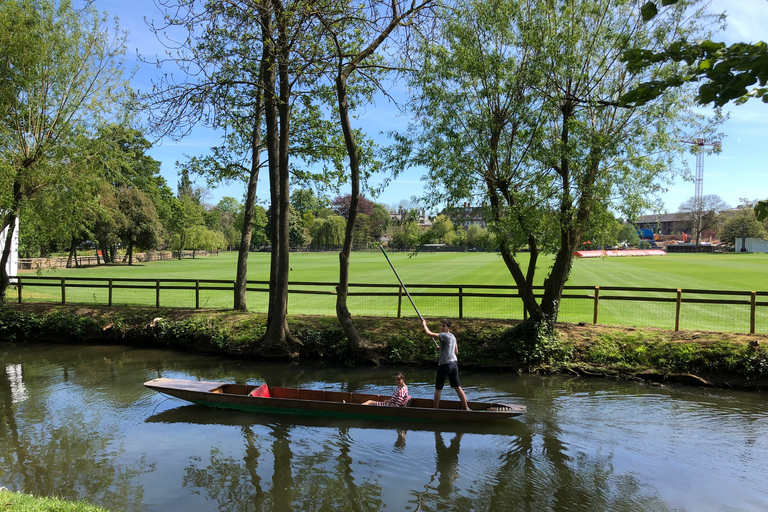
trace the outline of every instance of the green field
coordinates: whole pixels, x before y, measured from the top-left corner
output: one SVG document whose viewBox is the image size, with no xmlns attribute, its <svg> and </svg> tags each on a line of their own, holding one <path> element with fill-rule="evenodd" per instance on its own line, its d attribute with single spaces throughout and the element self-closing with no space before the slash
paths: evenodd
<svg viewBox="0 0 768 512">
<path fill-rule="evenodd" d="M 568 290 L 561 306 L 560 321 L 592 322 L 594 299 L 566 297 L 594 295 L 594 286 L 606 287 L 615 286 L 699 290 L 758 291 L 757 332 L 768 332 L 768 309 L 761 303 L 768 294 L 768 254 L 671 254 L 659 257 L 575 259 L 568 286 L 590 286 L 592 290 Z M 480 253 L 423 253 L 413 257 L 403 253 L 389 253 L 391 260 L 425 317 L 459 316 L 458 285 L 513 286 L 513 280 L 498 254 Z M 175 261 L 148 262 L 131 266 L 108 266 L 74 269 L 56 269 L 37 273 L 22 273 L 21 277 L 35 275 L 51 278 L 98 277 L 116 279 L 163 279 L 234 280 L 237 253 L 222 253 L 218 255 Z M 291 257 L 291 293 L 289 305 L 291 313 L 334 314 L 333 284 L 338 278 L 338 253 L 293 253 Z M 352 287 L 351 292 L 370 294 L 350 297 L 350 310 L 356 315 L 393 316 L 397 314 L 397 281 L 381 252 L 354 252 L 350 268 L 351 284 L 392 284 L 393 288 Z M 673 328 L 676 303 L 613 300 L 609 297 L 630 296 L 676 298 L 676 293 L 601 290 L 598 323 Z M 680 329 L 715 330 L 749 332 L 749 295 L 705 295 L 685 292 L 684 299 L 733 300 L 740 304 L 706 304 L 682 303 Z M 518 319 L 522 317 L 522 306 L 517 298 L 475 297 L 473 293 L 509 294 L 510 290 L 479 290 L 464 288 L 462 301 L 463 315 L 469 317 Z M 145 289 L 114 288 L 113 304 L 156 305 L 155 285 L 147 281 Z M 108 299 L 106 288 L 94 288 L 90 282 L 71 289 L 68 282 L 66 301 L 105 305 Z M 195 289 L 163 289 L 160 293 L 162 307 L 195 307 Z M 232 291 L 205 289 L 213 285 L 201 284 L 200 307 L 231 308 Z M 40 287 L 24 284 L 23 301 L 61 301 L 60 287 Z M 249 257 L 249 281 L 267 281 L 269 269 L 269 253 L 252 253 Z M 266 310 L 266 293 L 254 291 L 248 295 L 249 310 L 260 311 Z M 552 260 L 539 258 L 537 284 L 541 284 Z M 401 307 L 403 316 L 416 315 L 405 298 Z M 452 285 L 451 289 L 429 289 L 419 285 Z M 299 285 L 306 282 L 327 283 L 321 286 Z M 193 288 L 194 284 L 177 283 L 179 287 Z M 435 292 L 452 296 L 423 296 Z M 527 265 L 527 255 L 522 254 L 522 264 Z M 326 295 L 302 293 L 310 290 Z M 263 285 L 254 284 L 253 288 L 261 290 Z"/>
</svg>

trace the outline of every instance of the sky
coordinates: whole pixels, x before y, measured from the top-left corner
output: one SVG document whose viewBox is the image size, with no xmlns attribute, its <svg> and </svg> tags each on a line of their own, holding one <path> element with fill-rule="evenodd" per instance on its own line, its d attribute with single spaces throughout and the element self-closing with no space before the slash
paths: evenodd
<svg viewBox="0 0 768 512">
<path fill-rule="evenodd" d="M 732 207 L 739 205 L 742 198 L 751 200 L 768 198 L 768 104 L 753 99 L 741 106 L 729 105 L 723 109 L 731 116 L 719 129 L 724 134 L 721 153 L 703 156 L 703 194 L 717 194 Z M 127 60 L 138 68 L 132 83 L 134 89 L 144 92 L 151 90 L 152 79 L 161 73 L 174 71 L 166 67 L 162 69 L 139 61 L 137 54 L 149 57 L 163 53 L 164 49 L 147 26 L 146 21 L 159 20 L 161 16 L 153 0 L 93 0 L 96 8 L 118 18 L 121 28 L 129 32 Z M 768 39 L 768 0 L 712 0 L 709 9 L 712 13 L 727 13 L 728 29 L 715 35 L 712 39 L 730 44 L 736 42 L 755 42 Z M 161 173 L 174 191 L 178 180 L 177 161 L 185 161 L 187 156 L 203 155 L 210 147 L 219 143 L 219 134 L 201 127 L 180 141 L 160 140 L 148 153 L 161 162 Z M 388 144 L 385 132 L 406 129 L 408 118 L 401 115 L 395 106 L 384 97 L 358 113 L 357 123 L 379 144 Z M 374 200 L 392 207 L 423 193 L 422 171 L 412 170 L 403 173 Z M 661 197 L 666 212 L 676 212 L 680 204 L 694 195 L 695 187 L 693 182 L 679 178 Z M 213 205 L 226 195 L 242 202 L 245 189 L 245 183 L 231 183 L 209 189 L 202 178 L 192 178 L 196 186 L 206 187 L 210 193 L 208 200 Z M 267 179 L 260 179 L 257 194 L 261 201 L 269 196 Z M 696 156 L 689 153 L 685 158 L 691 171 L 696 170 Z M 380 184 L 386 176 L 377 176 L 371 182 L 374 186 Z M 342 187 L 340 195 L 350 191 Z"/>
</svg>

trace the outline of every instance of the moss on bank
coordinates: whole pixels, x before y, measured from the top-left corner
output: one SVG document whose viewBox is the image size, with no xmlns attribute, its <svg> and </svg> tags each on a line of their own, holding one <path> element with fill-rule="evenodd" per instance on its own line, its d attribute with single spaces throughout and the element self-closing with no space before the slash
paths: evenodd
<svg viewBox="0 0 768 512">
<path fill-rule="evenodd" d="M 494 320 L 461 319 L 454 322 L 454 330 L 459 341 L 461 366 L 530 373 L 560 373 L 662 382 L 667 381 L 755 390 L 768 390 L 768 336 L 721 333 L 675 332 L 653 329 L 639 329 L 603 326 L 559 324 L 555 339 L 542 340 L 509 322 Z M 266 328 L 266 315 L 260 314 L 213 310 L 188 310 L 123 307 L 113 308 L 92 308 L 32 304 L 0 306 L 0 339 L 9 342 L 110 343 L 161 347 L 254 358 Z M 416 365 L 436 363 L 434 348 L 415 319 L 357 317 L 355 322 L 362 336 L 381 347 L 375 362 Z M 370 364 L 374 361 L 356 360 L 335 317 L 313 316 L 291 316 L 288 321 L 292 334 L 300 343 L 299 358 L 307 360 L 321 359 L 347 364 Z"/>
</svg>

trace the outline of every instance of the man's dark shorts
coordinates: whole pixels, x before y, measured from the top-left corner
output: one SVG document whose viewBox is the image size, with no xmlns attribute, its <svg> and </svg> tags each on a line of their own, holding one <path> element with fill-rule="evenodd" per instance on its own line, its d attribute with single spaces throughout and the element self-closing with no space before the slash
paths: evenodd
<svg viewBox="0 0 768 512">
<path fill-rule="evenodd" d="M 458 368 L 458 364 L 454 361 L 443 365 L 438 366 L 435 388 L 439 391 L 443 389 L 447 377 L 452 388 L 460 387 Z"/>
</svg>

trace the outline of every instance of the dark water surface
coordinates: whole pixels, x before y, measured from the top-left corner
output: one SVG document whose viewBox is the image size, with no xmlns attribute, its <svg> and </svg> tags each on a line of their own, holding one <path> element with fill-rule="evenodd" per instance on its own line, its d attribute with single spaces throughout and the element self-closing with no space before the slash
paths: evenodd
<svg viewBox="0 0 768 512">
<path fill-rule="evenodd" d="M 408 425 L 259 415 L 234 411 L 219 411 L 170 399 L 143 387 L 142 382 L 158 376 L 248 383 L 389 394 L 393 388 L 392 368 L 344 368 L 311 364 L 264 364 L 166 351 L 110 346 L 0 345 L 0 486 L 29 493 L 85 499 L 117 511 L 376 511 L 380 510 L 589 511 L 768 511 L 768 408 L 765 395 L 688 387 L 650 387 L 623 382 L 462 372 L 462 384 L 470 400 L 500 400 L 527 405 L 529 414 L 498 426 Z M 432 369 L 406 369 L 406 379 L 412 396 L 432 397 Z M 447 388 L 443 398 L 455 399 L 455 394 Z"/>
</svg>

